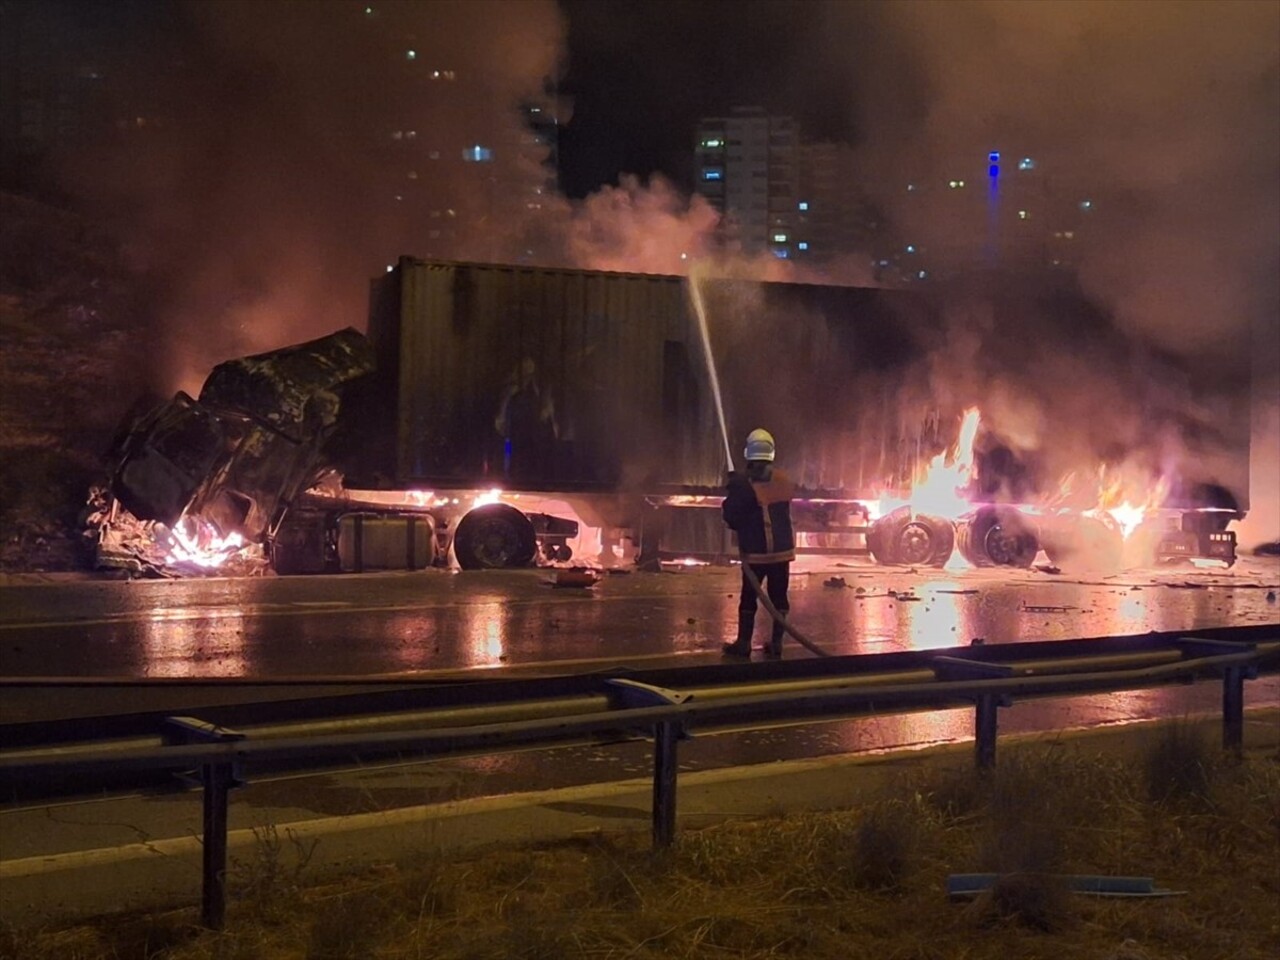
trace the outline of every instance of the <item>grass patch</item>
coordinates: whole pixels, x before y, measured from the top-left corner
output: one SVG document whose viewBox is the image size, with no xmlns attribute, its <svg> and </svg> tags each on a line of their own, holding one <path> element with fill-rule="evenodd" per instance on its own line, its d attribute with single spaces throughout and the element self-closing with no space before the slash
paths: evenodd
<svg viewBox="0 0 1280 960">
<path fill-rule="evenodd" d="M 852 810 L 734 822 L 682 832 L 672 850 L 655 855 L 645 835 L 626 834 L 382 865 L 337 882 L 308 884 L 286 839 L 266 837 L 258 870 L 274 879 L 248 884 L 229 906 L 227 933 L 199 932 L 194 911 L 130 921 L 115 919 L 64 930 L 17 934 L 0 930 L 0 956 L 36 960 L 348 960 L 573 960 L 665 960 L 896 957 L 930 960 L 1047 957 L 1087 960 L 1162 960 L 1210 958 L 1270 959 L 1279 956 L 1280 762 L 1270 755 L 1249 756 L 1240 764 L 1214 769 L 1207 787 L 1196 785 L 1191 806 L 1150 798 L 1150 762 L 1133 763 L 1057 746 L 1005 750 L 991 775 L 938 767 Z M 1189 895 L 1168 900 L 1110 901 L 1071 895 L 1054 877 L 1062 872 L 1150 876 Z M 944 883 L 949 872 L 999 871 L 1003 878 L 988 895 L 968 905 L 948 903 Z"/>
</svg>

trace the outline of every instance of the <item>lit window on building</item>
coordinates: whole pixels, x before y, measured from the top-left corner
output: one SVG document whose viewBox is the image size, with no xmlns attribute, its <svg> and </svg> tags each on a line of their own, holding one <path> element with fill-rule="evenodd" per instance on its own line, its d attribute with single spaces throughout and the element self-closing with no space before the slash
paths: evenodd
<svg viewBox="0 0 1280 960">
<path fill-rule="evenodd" d="M 947 182 L 950 189 L 957 189 L 964 188 L 965 184 L 965 180 L 951 180 Z"/>
<path fill-rule="evenodd" d="M 721 139 L 713 138 L 702 141 L 702 146 L 705 148 L 718 148 L 724 145 Z"/>
<path fill-rule="evenodd" d="M 798 204 L 798 209 L 801 211 L 809 211 L 809 203 L 805 201 L 800 201 Z"/>
<path fill-rule="evenodd" d="M 912 244 L 908 244 L 905 248 L 906 252 L 913 255 L 916 251 L 916 247 Z"/>
<path fill-rule="evenodd" d="M 433 70 L 431 75 L 432 79 L 439 79 L 441 76 L 441 71 L 437 70 Z"/>
<path fill-rule="evenodd" d="M 1092 200 L 1086 199 L 1081 201 L 1079 205 L 1080 209 L 1088 211 L 1092 209 Z"/>
<path fill-rule="evenodd" d="M 789 259 L 789 250 L 786 248 L 773 248 L 773 254 L 776 258 L 783 259 Z"/>
<path fill-rule="evenodd" d="M 411 131 L 406 131 L 404 135 L 406 139 L 416 139 L 416 130 L 409 130 Z"/>
<path fill-rule="evenodd" d="M 1029 219 L 1029 214 L 1027 210 L 1018 210 L 1018 216 L 1020 220 L 1025 220 Z"/>
<path fill-rule="evenodd" d="M 401 140 L 404 136 L 404 132 L 400 130 L 392 131 L 391 137 L 395 140 Z"/>
<path fill-rule="evenodd" d="M 702 179 L 705 181 L 723 181 L 723 169 L 719 168 L 704 168 L 702 172 Z"/>
<path fill-rule="evenodd" d="M 1018 170 L 1023 171 L 1035 169 L 1035 161 L 1029 157 L 1024 157 L 1019 161 Z"/>
<path fill-rule="evenodd" d="M 456 78 L 456 71 L 452 70 L 446 70 L 442 72 L 443 78 L 449 81 L 454 81 Z"/>
<path fill-rule="evenodd" d="M 1074 231 L 1063 231 L 1063 237 L 1068 240 L 1074 238 Z"/>
<path fill-rule="evenodd" d="M 923 280 L 927 278 L 927 271 L 923 270 L 919 270 L 917 275 L 919 279 Z"/>
<path fill-rule="evenodd" d="M 914 192 L 916 189 L 916 185 L 910 182 L 905 189 L 909 192 Z"/>
<path fill-rule="evenodd" d="M 797 248 L 802 251 L 807 251 L 809 248 L 809 243 L 805 241 L 801 241 L 797 243 Z"/>
<path fill-rule="evenodd" d="M 440 159 L 440 153 L 437 149 L 429 152 L 428 157 L 432 160 L 436 160 Z"/>
<path fill-rule="evenodd" d="M 416 50 L 410 49 L 406 51 L 406 59 L 411 61 L 416 60 L 417 55 Z"/>
<path fill-rule="evenodd" d="M 773 236 L 773 242 L 778 243 L 786 243 L 788 239 L 788 235 L 785 233 L 774 233 Z"/>
<path fill-rule="evenodd" d="M 407 175 L 409 180 L 414 180 L 418 179 L 418 174 L 416 170 L 410 170 Z"/>
<path fill-rule="evenodd" d="M 462 152 L 464 161 L 471 162 L 491 162 L 493 159 L 493 151 L 490 149 L 477 144 L 471 147 L 465 148 Z"/>
</svg>

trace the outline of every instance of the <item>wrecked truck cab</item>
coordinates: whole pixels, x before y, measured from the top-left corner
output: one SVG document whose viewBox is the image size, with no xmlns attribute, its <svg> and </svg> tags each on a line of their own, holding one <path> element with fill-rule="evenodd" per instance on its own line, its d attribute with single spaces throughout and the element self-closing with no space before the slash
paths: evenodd
<svg viewBox="0 0 1280 960">
<path fill-rule="evenodd" d="M 314 479 L 322 465 L 322 447 L 337 426 L 343 387 L 373 372 L 374 352 L 364 335 L 349 328 L 317 340 L 220 364 L 208 375 L 198 401 L 183 392 L 134 421 L 113 451 L 112 494 L 134 517 L 173 528 L 184 519 L 200 520 L 225 537 L 235 534 L 250 542 L 261 542 L 273 533 L 290 501 Z"/>
<path fill-rule="evenodd" d="M 122 506 L 140 520 L 161 522 L 171 527 L 183 514 L 200 487 L 223 459 L 227 443 L 223 426 L 218 416 L 182 391 L 171 400 L 154 408 L 134 421 L 110 453 L 115 464 L 111 479 L 111 491 Z"/>
</svg>

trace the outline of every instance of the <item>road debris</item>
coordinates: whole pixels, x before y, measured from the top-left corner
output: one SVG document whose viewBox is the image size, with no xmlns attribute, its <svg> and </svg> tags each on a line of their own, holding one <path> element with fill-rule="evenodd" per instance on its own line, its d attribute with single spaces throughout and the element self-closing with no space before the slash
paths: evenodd
<svg viewBox="0 0 1280 960">
<path fill-rule="evenodd" d="M 1078 609 L 1077 607 L 1069 605 L 1036 605 L 1028 604 L 1024 601 L 1021 605 L 1020 610 L 1026 613 L 1063 613 Z"/>
<path fill-rule="evenodd" d="M 554 579 L 546 582 L 556 588 L 576 588 L 583 589 L 593 587 L 599 582 L 600 578 L 594 571 L 587 569 L 563 569 L 557 571 Z"/>
<path fill-rule="evenodd" d="M 834 576 L 827 579 L 823 582 L 824 587 L 840 589 L 848 588 L 848 584 L 843 577 L 838 577 Z M 862 588 L 858 588 L 859 592 L 864 592 Z"/>
</svg>

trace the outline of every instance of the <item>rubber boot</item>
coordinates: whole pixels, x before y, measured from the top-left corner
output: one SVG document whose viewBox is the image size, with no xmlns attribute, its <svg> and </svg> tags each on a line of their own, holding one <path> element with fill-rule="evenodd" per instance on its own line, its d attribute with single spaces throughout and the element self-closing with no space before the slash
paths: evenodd
<svg viewBox="0 0 1280 960">
<path fill-rule="evenodd" d="M 784 629 L 781 623 L 774 621 L 772 625 L 771 639 L 765 649 L 766 658 L 775 660 L 782 658 L 782 642 L 784 634 Z"/>
<path fill-rule="evenodd" d="M 750 658 L 751 644 L 754 628 L 755 612 L 739 611 L 738 631 L 736 641 L 722 645 L 722 654 L 727 657 Z"/>
</svg>

